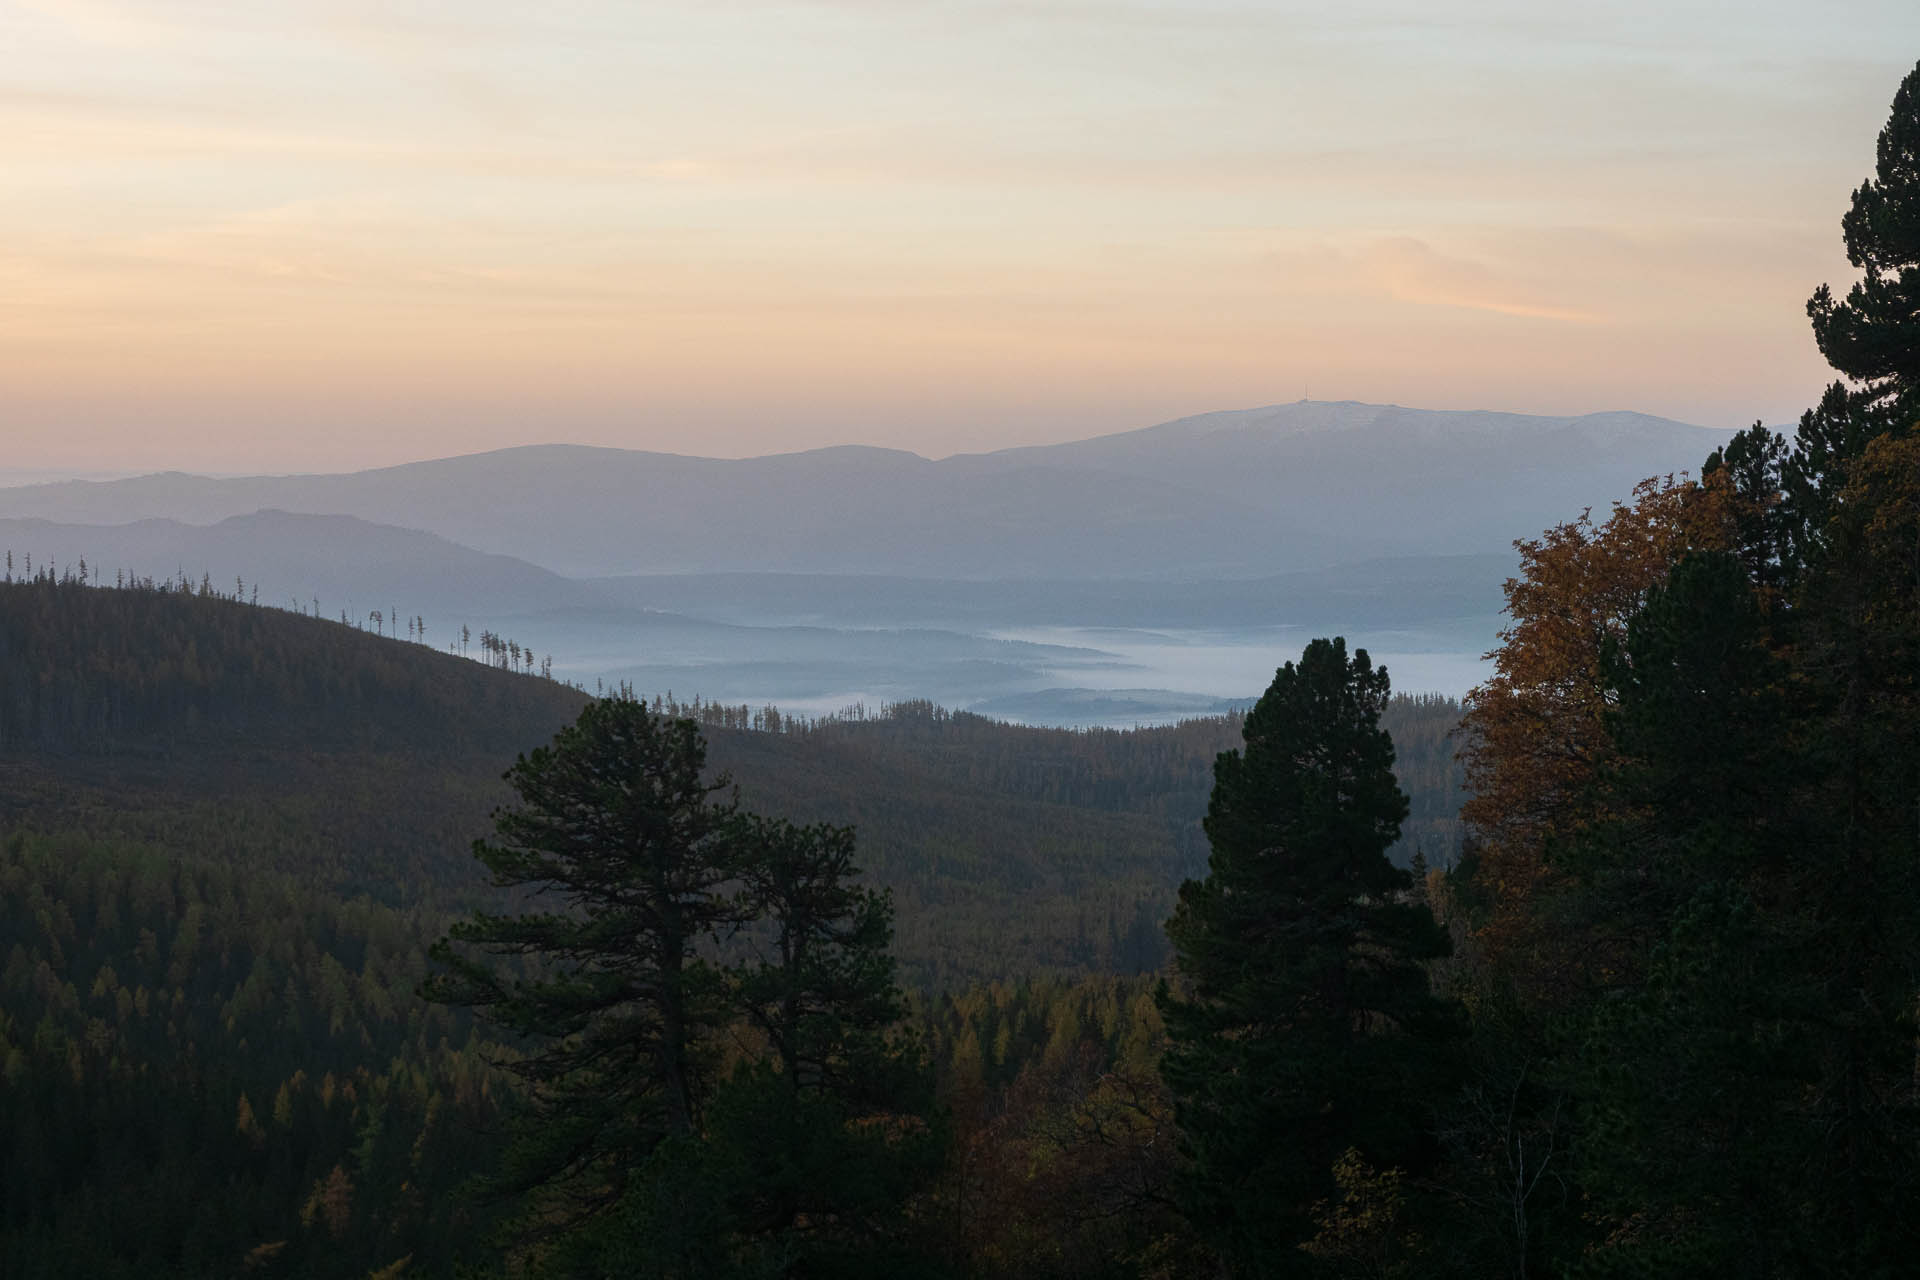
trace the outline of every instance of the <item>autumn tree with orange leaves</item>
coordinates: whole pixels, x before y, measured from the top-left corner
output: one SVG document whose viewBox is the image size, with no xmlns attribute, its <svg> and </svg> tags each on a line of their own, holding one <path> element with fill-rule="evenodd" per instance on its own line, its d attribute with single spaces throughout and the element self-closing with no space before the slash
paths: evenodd
<svg viewBox="0 0 1920 1280">
<path fill-rule="evenodd" d="M 1477 927 L 1473 962 L 1496 972 L 1512 966 L 1525 971 L 1534 990 L 1555 988 L 1578 951 L 1545 934 L 1538 906 L 1554 875 L 1546 853 L 1549 843 L 1590 821 L 1588 785 L 1611 745 L 1605 717 L 1612 703 L 1600 662 L 1607 641 L 1623 638 L 1627 622 L 1686 553 L 1729 548 L 1735 540 L 1733 492 L 1724 479 L 1706 483 L 1672 476 L 1641 482 L 1631 503 L 1616 506 L 1604 522 L 1596 523 L 1589 512 L 1518 545 L 1522 572 L 1505 584 L 1509 624 L 1492 656 L 1496 673 L 1468 698 L 1464 756 L 1469 794 L 1461 812 L 1475 838 L 1476 881 L 1488 907 Z"/>
</svg>

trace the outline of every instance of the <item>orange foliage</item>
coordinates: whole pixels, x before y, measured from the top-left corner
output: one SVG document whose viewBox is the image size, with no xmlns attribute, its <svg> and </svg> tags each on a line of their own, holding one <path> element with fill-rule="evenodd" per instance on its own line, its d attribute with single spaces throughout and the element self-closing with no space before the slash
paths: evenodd
<svg viewBox="0 0 1920 1280">
<path fill-rule="evenodd" d="M 328 1175 L 315 1184 L 301 1213 L 303 1224 L 311 1226 L 317 1219 L 324 1223 L 329 1233 L 337 1240 L 344 1236 L 351 1222 L 354 1189 L 350 1178 L 341 1165 L 336 1165 Z"/>
<path fill-rule="evenodd" d="M 976 1266 L 993 1275 L 1049 1270 L 1068 1275 L 1101 1273 L 1128 1253 L 1126 1222 L 1136 1233 L 1167 1212 L 1175 1148 L 1171 1097 L 1155 1071 L 1120 1065 L 1102 1070 L 1102 1052 L 1083 1042 L 1054 1063 L 1031 1063 L 999 1100 L 993 1116 L 980 1116 L 958 1136 L 954 1173 L 949 1185 L 957 1244 Z M 1174 1241 L 1164 1237 L 1144 1243 L 1147 1255 L 1178 1251 Z"/>
<path fill-rule="evenodd" d="M 1589 514 L 1546 531 L 1539 539 L 1518 542 L 1522 574 L 1505 584 L 1510 625 L 1501 633 L 1502 645 L 1491 654 L 1496 674 L 1467 698 L 1465 764 L 1470 795 L 1461 816 L 1478 848 L 1481 881 L 1492 902 L 1474 937 L 1478 962 L 1498 973 L 1518 963 L 1552 986 L 1554 947 L 1534 909 L 1554 877 L 1543 856 L 1549 835 L 1580 829 L 1580 797 L 1610 745 L 1604 719 L 1608 704 L 1599 666 L 1605 637 L 1620 635 L 1649 592 L 1688 551 L 1731 549 L 1735 538 L 1732 494 L 1718 475 L 1703 483 L 1669 477 L 1641 482 L 1631 503 L 1616 506 L 1604 523 L 1595 524 Z"/>
</svg>

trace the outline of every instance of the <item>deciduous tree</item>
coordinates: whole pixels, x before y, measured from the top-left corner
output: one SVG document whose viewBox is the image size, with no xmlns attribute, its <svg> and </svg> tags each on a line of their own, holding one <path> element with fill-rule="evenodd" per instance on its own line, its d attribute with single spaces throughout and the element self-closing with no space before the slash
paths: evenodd
<svg viewBox="0 0 1920 1280">
<path fill-rule="evenodd" d="M 1508 624 L 1492 657 L 1495 673 L 1468 698 L 1463 749 L 1469 795 L 1460 812 L 1474 838 L 1476 888 L 1486 905 L 1476 924 L 1475 963 L 1494 972 L 1526 972 L 1529 996 L 1551 1002 L 1579 981 L 1584 958 L 1580 945 L 1555 929 L 1539 906 L 1558 876 L 1546 857 L 1549 840 L 1591 822 L 1589 782 L 1611 747 L 1606 717 L 1611 701 L 1602 667 L 1602 652 L 1623 637 L 1627 622 L 1688 551 L 1726 549 L 1737 539 L 1729 475 L 1724 471 L 1707 485 L 1673 478 L 1643 481 L 1632 500 L 1598 524 L 1587 514 L 1519 544 L 1522 571 L 1506 584 Z"/>
</svg>

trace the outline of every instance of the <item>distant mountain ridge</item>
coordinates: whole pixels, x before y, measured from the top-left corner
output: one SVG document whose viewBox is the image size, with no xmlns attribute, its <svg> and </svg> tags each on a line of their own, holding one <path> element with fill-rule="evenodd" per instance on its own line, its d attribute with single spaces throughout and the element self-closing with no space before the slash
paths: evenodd
<svg viewBox="0 0 1920 1280">
<path fill-rule="evenodd" d="M 0 489 L 0 516 L 102 525 L 157 518 L 202 525 L 267 509 L 334 515 L 429 532 L 462 545 L 569 575 L 708 572 L 874 574 L 963 579 L 1229 578 L 1266 576 L 1372 557 L 1496 553 L 1583 508 L 1626 498 L 1639 478 L 1697 466 L 1729 434 L 1630 412 L 1555 418 L 1308 401 L 1208 414 L 1089 440 L 930 460 L 905 451 L 849 446 L 734 460 L 564 445 L 536 445 L 345 474 L 205 478 L 178 473 Z"/>
<path fill-rule="evenodd" d="M 38 565 L 72 570 L 85 559 L 96 581 L 114 582 L 120 574 L 165 581 L 183 572 L 195 584 L 207 576 L 222 593 L 232 592 L 239 578 L 261 602 L 334 617 L 343 611 L 360 621 L 372 610 L 445 618 L 495 619 L 505 615 L 602 604 L 604 598 L 594 588 L 509 556 L 476 551 L 431 533 L 376 524 L 355 517 L 263 510 L 202 525 L 155 517 L 114 525 L 59 523 L 43 519 L 0 519 L 0 548 L 14 554 L 17 575 L 24 575 L 27 555 Z"/>
<path fill-rule="evenodd" d="M 1210 411 L 1138 429 L 1055 445 L 1015 447 L 976 457 L 985 457 L 1075 451 L 1122 449 L 1132 443 L 1188 440 L 1239 432 L 1261 432 L 1282 437 L 1381 428 L 1409 432 L 1523 435 L 1582 427 L 1622 433 L 1642 432 L 1660 436 L 1677 427 L 1696 432 L 1709 429 L 1632 411 L 1608 411 L 1572 416 L 1547 416 L 1483 410 L 1427 410 L 1354 401 L 1302 401 L 1247 409 Z"/>
</svg>

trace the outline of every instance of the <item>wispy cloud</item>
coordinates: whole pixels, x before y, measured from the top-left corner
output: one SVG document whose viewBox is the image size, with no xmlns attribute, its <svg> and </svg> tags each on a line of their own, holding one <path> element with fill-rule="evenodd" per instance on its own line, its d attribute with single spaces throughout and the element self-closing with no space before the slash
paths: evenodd
<svg viewBox="0 0 1920 1280">
<path fill-rule="evenodd" d="M 1361 259 L 1367 275 L 1394 299 L 1426 306 L 1452 307 L 1530 319 L 1582 324 L 1600 323 L 1604 318 L 1593 311 L 1556 302 L 1541 287 L 1517 280 L 1476 261 L 1444 255 L 1425 242 L 1409 237 L 1394 237 L 1377 242 L 1366 250 Z"/>
</svg>

